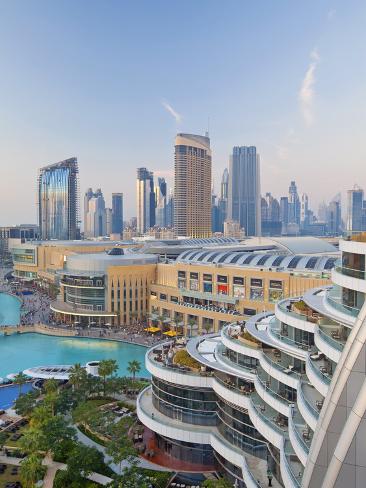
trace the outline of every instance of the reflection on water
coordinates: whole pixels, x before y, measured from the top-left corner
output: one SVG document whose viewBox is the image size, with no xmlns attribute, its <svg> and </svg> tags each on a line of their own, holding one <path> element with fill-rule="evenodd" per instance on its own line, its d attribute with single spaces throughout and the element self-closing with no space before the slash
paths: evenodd
<svg viewBox="0 0 366 488">
<path fill-rule="evenodd" d="M 60 345 L 61 344 L 66 347 L 79 349 L 83 349 L 83 348 L 96 350 L 99 349 L 118 349 L 120 346 L 118 342 L 93 339 L 88 341 L 88 342 L 83 340 L 77 339 L 65 339 L 60 341 Z"/>
</svg>

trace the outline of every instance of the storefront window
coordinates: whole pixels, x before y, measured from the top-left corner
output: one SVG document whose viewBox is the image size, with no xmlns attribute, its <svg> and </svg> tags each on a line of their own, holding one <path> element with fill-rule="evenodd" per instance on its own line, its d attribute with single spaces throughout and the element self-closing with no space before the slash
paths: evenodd
<svg viewBox="0 0 366 488">
<path fill-rule="evenodd" d="M 178 288 L 181 289 L 185 289 L 186 287 L 186 280 L 187 279 L 178 277 Z"/>
<path fill-rule="evenodd" d="M 228 285 L 226 284 L 227 285 L 222 284 L 218 284 L 217 288 L 218 294 L 227 295 L 228 295 Z"/>
<path fill-rule="evenodd" d="M 244 299 L 245 297 L 245 287 L 240 285 L 233 285 L 233 289 L 234 297 L 241 298 L 239 299 Z"/>
<path fill-rule="evenodd" d="M 208 293 L 212 293 L 212 283 L 210 283 L 204 282 L 203 284 L 203 288 L 204 292 Z"/>
</svg>

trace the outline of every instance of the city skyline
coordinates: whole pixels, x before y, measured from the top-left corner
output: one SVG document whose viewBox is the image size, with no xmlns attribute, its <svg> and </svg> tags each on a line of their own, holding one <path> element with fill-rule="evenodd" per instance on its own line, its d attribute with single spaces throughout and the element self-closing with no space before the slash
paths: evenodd
<svg viewBox="0 0 366 488">
<path fill-rule="evenodd" d="M 323 199 L 328 201 L 340 190 L 345 203 L 346 191 L 356 183 L 363 187 L 365 151 L 362 141 L 365 126 L 364 67 L 359 61 L 365 53 L 362 31 L 366 14 L 363 2 L 354 1 L 345 5 L 338 1 L 294 6 L 288 1 L 264 10 L 257 6 L 237 2 L 224 9 L 216 2 L 196 7 L 195 25 L 204 14 L 208 22 L 204 29 L 194 29 L 190 32 L 174 31 L 175 8 L 166 9 L 166 2 L 157 2 L 153 9 L 146 1 L 144 15 L 137 27 L 138 8 L 130 4 L 124 11 L 117 2 L 111 2 L 108 9 L 103 9 L 95 2 L 70 6 L 61 5 L 51 8 L 43 1 L 32 7 L 23 1 L 2 5 L 0 53 L 4 75 L 0 83 L 0 100 L 2 108 L 0 157 L 7 170 L 7 178 L 2 181 L 0 203 L 10 208 L 1 225 L 36 221 L 36 204 L 34 196 L 34 177 L 39 167 L 75 155 L 79 160 L 81 189 L 101 186 L 107 195 L 119 190 L 125 194 L 125 214 L 127 218 L 135 214 L 134 177 L 136 167 L 146 166 L 157 176 L 165 177 L 172 188 L 173 138 L 178 131 L 204 134 L 209 124 L 213 158 L 213 172 L 216 192 L 233 145 L 255 145 L 261 155 L 262 195 L 269 191 L 276 196 L 285 194 L 289 181 L 296 180 L 316 208 Z M 181 73 L 179 66 L 195 46 L 197 56 L 188 60 L 198 72 L 195 78 Z M 239 29 L 244 13 L 254 27 L 259 17 L 266 35 L 259 35 L 255 28 Z M 225 37 L 221 26 L 231 23 L 230 35 Z M 21 199 L 10 187 L 22 187 Z M 178 62 L 172 54 L 178 50 L 183 54 Z M 205 74 L 207 70 L 216 74 L 209 79 Z M 201 60 L 203 55 L 207 66 L 202 70 Z M 255 68 L 248 75 L 248 62 Z M 69 35 L 79 29 L 84 35 Z M 348 172 L 341 172 L 346 160 Z M 216 59 L 222 62 L 218 73 Z M 144 144 L 135 149 L 143 136 Z M 322 181 L 331 181 L 325 188 Z M 266 51 L 270 40 L 271 52 Z M 104 72 L 113 74 L 106 79 Z M 231 75 L 235 66 L 235 80 Z"/>
</svg>

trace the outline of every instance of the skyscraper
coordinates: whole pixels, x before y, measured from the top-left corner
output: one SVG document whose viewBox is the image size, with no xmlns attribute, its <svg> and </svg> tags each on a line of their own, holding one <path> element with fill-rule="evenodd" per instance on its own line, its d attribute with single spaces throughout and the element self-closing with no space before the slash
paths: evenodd
<svg viewBox="0 0 366 488">
<path fill-rule="evenodd" d="M 153 172 L 148 171 L 146 168 L 138 168 L 137 171 L 136 194 L 137 226 L 137 232 L 141 234 L 145 233 L 147 230 L 155 225 L 155 202 L 154 183 Z"/>
<path fill-rule="evenodd" d="M 176 135 L 175 144 L 175 181 L 174 204 L 174 221 L 175 231 L 178 236 L 197 237 L 209 237 L 211 234 L 211 177 L 212 165 L 210 144 L 210 140 L 208 136 L 204 136 L 180 133 Z"/>
<path fill-rule="evenodd" d="M 288 222 L 291 224 L 295 224 L 300 225 L 300 216 L 301 206 L 296 184 L 295 181 L 291 181 L 289 189 L 288 206 Z"/>
<path fill-rule="evenodd" d="M 228 219 L 239 222 L 241 228 L 242 226 L 245 230 L 247 236 L 261 235 L 261 208 L 260 185 L 260 165 L 259 156 L 254 146 L 233 147 L 233 153 L 230 158 L 229 180 L 228 191 Z"/>
<path fill-rule="evenodd" d="M 300 218 L 300 223 L 302 228 L 306 227 L 310 222 L 309 221 L 309 203 L 308 196 L 305 192 L 301 197 Z"/>
<path fill-rule="evenodd" d="M 364 192 L 359 186 L 355 185 L 353 189 L 347 191 L 347 217 L 346 228 L 348 232 L 356 232 L 364 230 L 363 225 L 364 201 Z"/>
<path fill-rule="evenodd" d="M 101 189 L 97 189 L 95 193 L 89 188 L 86 193 L 84 199 L 84 203 L 86 206 L 84 209 L 85 218 L 84 227 L 84 237 L 99 237 L 107 235 L 106 220 L 106 210 L 104 197 Z"/>
<path fill-rule="evenodd" d="M 123 193 L 112 193 L 112 234 L 120 234 L 123 230 Z"/>
<path fill-rule="evenodd" d="M 40 235 L 43 240 L 56 239 L 75 239 L 79 237 L 78 217 L 79 211 L 78 176 L 78 167 L 77 158 L 74 157 L 39 169 L 38 180 L 38 215 Z"/>
<path fill-rule="evenodd" d="M 341 206 L 341 195 L 337 194 L 332 200 L 329 205 L 327 209 L 326 221 L 327 223 L 327 233 L 334 236 L 340 235 L 342 232 Z"/>
<path fill-rule="evenodd" d="M 156 223 L 157 226 L 162 228 L 167 226 L 166 220 L 167 192 L 167 184 L 165 178 L 160 178 L 159 176 L 157 186 L 155 187 L 155 191 L 156 207 L 155 211 Z"/>
</svg>

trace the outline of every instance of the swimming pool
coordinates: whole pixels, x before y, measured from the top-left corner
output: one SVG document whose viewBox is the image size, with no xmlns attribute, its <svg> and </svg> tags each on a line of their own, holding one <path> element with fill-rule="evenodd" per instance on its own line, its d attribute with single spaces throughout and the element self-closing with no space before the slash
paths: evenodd
<svg viewBox="0 0 366 488">
<path fill-rule="evenodd" d="M 0 409 L 7 409 L 13 406 L 14 401 L 19 395 L 19 385 L 9 385 L 7 386 L 0 387 Z M 32 383 L 27 383 L 22 386 L 21 393 L 25 393 L 32 390 Z"/>
<path fill-rule="evenodd" d="M 19 324 L 20 320 L 20 311 L 21 303 L 18 298 L 8 294 L 4 293 L 0 293 L 0 326 L 5 325 L 15 325 Z"/>
</svg>

